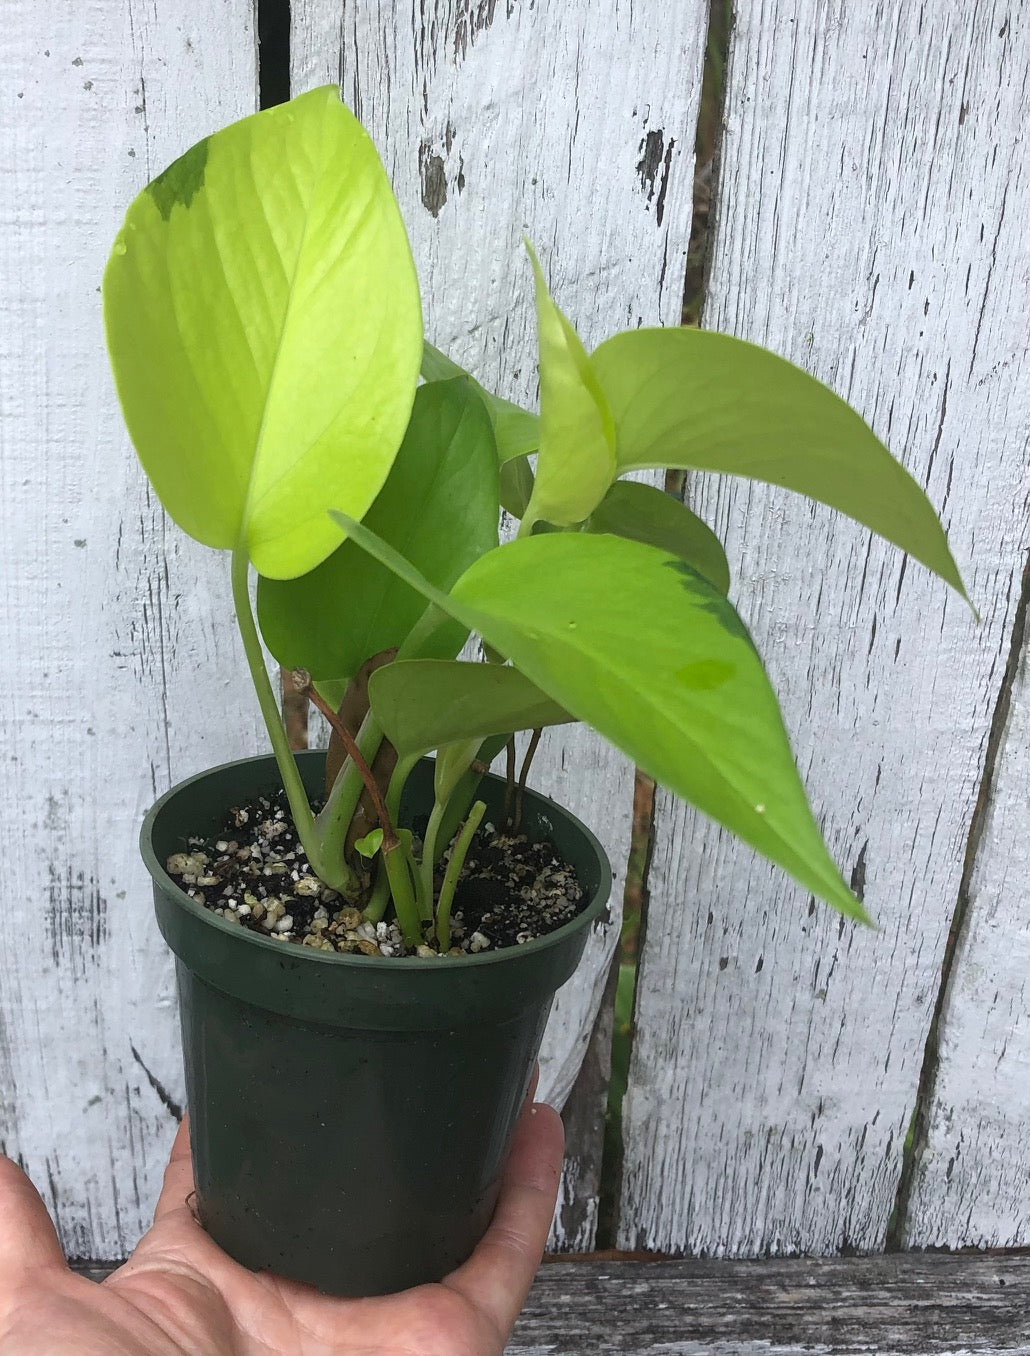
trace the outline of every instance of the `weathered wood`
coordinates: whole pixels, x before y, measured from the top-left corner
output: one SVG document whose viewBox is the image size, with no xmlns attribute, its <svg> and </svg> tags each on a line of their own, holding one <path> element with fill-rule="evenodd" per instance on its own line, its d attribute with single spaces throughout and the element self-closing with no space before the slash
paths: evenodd
<svg viewBox="0 0 1030 1356">
<path fill-rule="evenodd" d="M 666 795 L 658 798 L 646 950 L 638 989 L 636 1042 L 625 1118 L 627 1145 L 620 1239 L 622 1246 L 736 1255 L 880 1248 L 892 1211 L 991 721 L 1005 664 L 1030 529 L 1027 522 L 1025 349 L 1027 184 L 1018 149 L 1024 134 L 1029 24 L 1009 3 L 844 5 L 836 0 L 768 0 L 736 8 L 706 325 L 760 341 L 812 369 L 860 409 L 940 506 L 984 625 L 924 571 L 858 527 L 777 490 L 710 481 L 692 499 L 727 537 L 731 562 L 740 562 L 735 595 L 782 696 L 801 771 L 835 853 L 881 926 L 877 933 L 855 930 Z M 1012 870 L 1013 908 L 1029 882 Z M 1030 1181 L 1023 1177 L 1020 1208 L 1030 1214 Z M 982 1004 L 1008 1005 L 987 985 Z"/>
<path fill-rule="evenodd" d="M 1027 907 L 1027 883 L 1030 879 L 1030 647 L 1024 639 L 997 754 L 993 787 L 972 864 L 964 919 L 939 1028 L 936 1077 L 930 1089 L 925 1142 L 921 1145 L 904 1231 L 908 1246 L 1009 1246 L 1030 1244 L 1030 911 Z"/>
<path fill-rule="evenodd" d="M 959 1352 L 996 1356 L 1026 1356 L 1030 1351 L 1030 1256 L 928 1256 L 894 1255 L 875 1259 L 819 1259 L 749 1262 L 709 1261 L 648 1262 L 593 1258 L 543 1264 L 505 1356 L 763 1356 L 954 1356 Z M 83 1270 L 92 1280 L 103 1281 L 110 1266 Z"/>
<path fill-rule="evenodd" d="M 737 1262 L 561 1262 L 543 1266 L 506 1352 L 508 1356 L 734 1356 L 861 1356 L 954 1356 L 957 1352 L 1030 1354 L 1030 1257 L 912 1257 L 896 1255 L 874 1259 Z"/>
<path fill-rule="evenodd" d="M 293 0 L 293 89 L 341 78 L 344 98 L 366 124 L 382 151 L 407 221 L 423 287 L 427 335 L 489 384 L 516 399 L 535 400 L 535 325 L 527 261 L 519 240 L 524 232 L 534 240 L 559 304 L 579 328 L 588 347 L 619 327 L 678 322 L 690 221 L 694 136 L 708 5 L 698 0 L 670 7 L 655 0 L 615 0 L 564 6 L 431 0 L 414 7 L 384 0 L 353 7 L 336 0 Z M 557 998 L 541 1062 L 541 1095 L 560 1107 L 574 1086 L 617 937 L 632 812 L 632 768 L 583 729 L 547 731 L 535 764 L 534 783 L 585 819 L 603 837 L 617 871 L 610 922 L 598 928 L 579 973 Z"/>
<path fill-rule="evenodd" d="M 121 1255 L 147 1225 L 183 1092 L 171 966 L 152 919 L 149 885 L 135 846 L 141 813 L 173 779 L 258 746 L 247 688 L 229 677 L 236 666 L 224 562 L 167 528 L 125 438 L 103 352 L 98 283 L 124 207 L 148 178 L 201 135 L 256 106 L 256 69 L 251 0 L 195 0 L 188 8 L 162 0 L 112 6 L 56 0 L 9 0 L 0 41 L 0 141 L 0 349 L 4 371 L 0 444 L 5 526 L 0 541 L 0 720 L 5 768 L 3 881 L 4 941 L 0 951 L 0 1145 L 26 1165 L 54 1214 L 67 1252 L 86 1257 Z"/>
</svg>

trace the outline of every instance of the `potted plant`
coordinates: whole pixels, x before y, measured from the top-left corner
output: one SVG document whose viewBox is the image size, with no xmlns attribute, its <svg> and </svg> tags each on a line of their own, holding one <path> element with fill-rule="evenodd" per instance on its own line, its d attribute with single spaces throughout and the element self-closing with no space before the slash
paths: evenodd
<svg viewBox="0 0 1030 1356">
<path fill-rule="evenodd" d="M 923 493 L 845 402 L 800 370 L 760 348 L 713 332 L 649 329 L 614 335 L 590 355 L 552 300 L 532 250 L 539 335 L 540 415 L 495 397 L 423 339 L 417 280 L 399 211 L 373 145 L 330 87 L 245 119 L 200 142 L 156 178 L 130 206 L 103 280 L 105 325 L 118 393 L 137 453 L 169 515 L 201 543 L 231 552 L 232 602 L 274 754 L 204 772 L 166 794 L 148 815 L 141 838 L 161 928 L 177 959 L 198 1204 L 203 1223 L 234 1257 L 347 1294 L 373 1294 L 440 1277 L 469 1254 L 491 1215 L 496 1179 L 554 993 L 572 972 L 609 892 L 610 868 L 590 831 L 525 785 L 540 728 L 583 719 L 661 781 L 791 873 L 806 889 L 857 920 L 866 917 L 827 851 L 805 798 L 773 692 L 747 631 L 727 598 L 729 570 L 719 539 L 679 501 L 624 475 L 643 468 L 682 467 L 747 475 L 802 492 L 859 520 L 963 591 L 942 527 Z M 333 727 L 329 754 L 290 752 L 260 638 Z M 520 522 L 515 540 L 498 542 L 499 507 Z M 456 658 L 470 634 L 482 641 L 481 663 Z M 514 734 L 533 731 L 517 776 Z M 505 777 L 486 776 L 487 764 L 507 748 Z"/>
</svg>

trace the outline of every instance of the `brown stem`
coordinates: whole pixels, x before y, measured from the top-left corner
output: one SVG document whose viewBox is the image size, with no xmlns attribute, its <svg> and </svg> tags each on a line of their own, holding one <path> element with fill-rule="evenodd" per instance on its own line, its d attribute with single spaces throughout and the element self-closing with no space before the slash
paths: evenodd
<svg viewBox="0 0 1030 1356">
<path fill-rule="evenodd" d="M 399 844 L 396 833 L 379 786 L 353 735 L 329 704 L 322 698 L 313 685 L 309 673 L 305 670 L 293 670 L 293 682 L 298 692 L 303 692 L 324 717 L 343 744 L 359 773 L 371 799 L 383 831 L 382 850 L 384 854 L 393 850 Z"/>
<path fill-rule="evenodd" d="M 308 749 L 308 701 L 305 693 L 297 689 L 292 680 L 292 671 L 282 667 L 280 672 L 282 695 L 283 722 L 285 726 L 290 748 L 295 751 Z"/>
<path fill-rule="evenodd" d="M 519 777 L 515 806 L 515 813 L 513 827 L 516 833 L 520 830 L 523 805 L 523 796 L 530 767 L 542 735 L 542 728 L 535 728 L 532 733 Z"/>
<path fill-rule="evenodd" d="M 506 743 L 506 784 L 503 808 L 503 814 L 505 825 L 510 824 L 513 806 L 513 801 L 515 785 L 515 764 L 516 754 L 515 737 L 513 733 Z"/>
</svg>

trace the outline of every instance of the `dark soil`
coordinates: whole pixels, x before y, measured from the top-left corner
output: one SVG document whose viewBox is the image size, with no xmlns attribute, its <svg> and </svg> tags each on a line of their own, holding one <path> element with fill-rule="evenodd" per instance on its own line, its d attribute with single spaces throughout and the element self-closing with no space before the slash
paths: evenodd
<svg viewBox="0 0 1030 1356">
<path fill-rule="evenodd" d="M 583 892 L 571 866 L 567 864 L 550 841 L 530 842 L 525 836 L 495 833 L 474 838 L 455 892 L 453 909 L 468 933 L 485 935 L 495 948 L 516 945 L 553 931 L 573 919 L 583 907 Z"/>
<path fill-rule="evenodd" d="M 274 940 L 325 950 L 392 957 L 415 954 L 392 919 L 375 924 L 363 920 L 361 912 L 315 878 L 295 830 L 284 792 L 231 809 L 223 833 L 209 839 L 191 838 L 184 851 L 170 856 L 165 869 L 190 896 L 225 919 Z M 486 823 L 474 838 L 456 889 L 452 911 L 452 954 L 477 953 L 519 945 L 551 932 L 573 919 L 584 906 L 583 891 L 573 871 L 552 843 L 498 831 Z M 416 953 L 423 956 L 438 954 L 432 937 Z"/>
</svg>

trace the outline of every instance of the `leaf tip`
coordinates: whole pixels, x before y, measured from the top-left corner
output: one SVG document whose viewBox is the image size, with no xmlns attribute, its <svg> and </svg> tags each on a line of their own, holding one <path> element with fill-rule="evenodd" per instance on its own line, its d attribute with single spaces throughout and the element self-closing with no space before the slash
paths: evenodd
<svg viewBox="0 0 1030 1356">
<path fill-rule="evenodd" d="M 857 907 L 853 908 L 851 915 L 855 922 L 875 932 L 880 931 L 880 925 L 866 909 L 858 902 Z"/>
<path fill-rule="evenodd" d="M 969 608 L 975 622 L 978 626 L 982 624 L 983 620 L 980 610 L 974 602 L 969 592 L 966 588 L 956 569 L 956 581 L 953 585 L 960 596 Z"/>
<path fill-rule="evenodd" d="M 839 912 L 855 923 L 875 931 L 880 931 L 879 925 L 855 893 L 840 879 L 837 890 L 824 896 Z"/>
<path fill-rule="evenodd" d="M 522 243 L 526 251 L 530 261 L 538 288 L 543 288 L 546 293 L 547 289 L 543 271 L 534 247 L 528 235 L 524 233 L 522 236 Z"/>
</svg>

